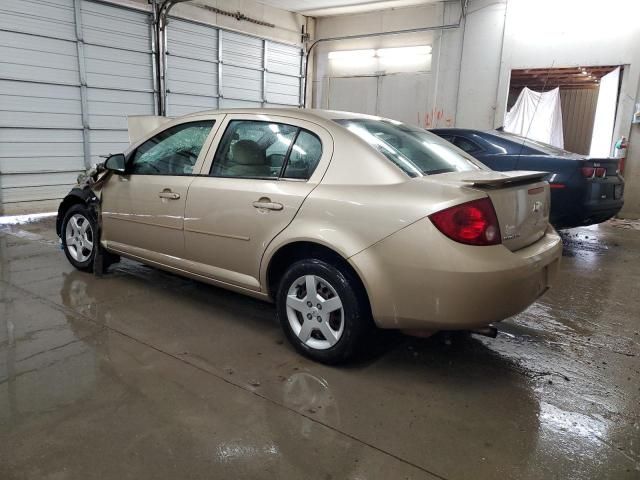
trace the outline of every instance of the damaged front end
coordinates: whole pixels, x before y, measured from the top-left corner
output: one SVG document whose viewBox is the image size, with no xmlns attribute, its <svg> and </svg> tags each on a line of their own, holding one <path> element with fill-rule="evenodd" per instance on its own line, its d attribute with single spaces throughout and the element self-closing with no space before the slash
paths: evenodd
<svg viewBox="0 0 640 480">
<path fill-rule="evenodd" d="M 100 225 L 101 215 L 100 208 L 101 190 L 104 183 L 109 176 L 110 172 L 105 168 L 104 163 L 99 163 L 78 175 L 76 184 L 62 201 L 59 207 L 56 222 L 56 233 L 60 238 L 62 223 L 65 215 L 67 211 L 72 205 L 81 203 L 87 205 Z"/>
</svg>

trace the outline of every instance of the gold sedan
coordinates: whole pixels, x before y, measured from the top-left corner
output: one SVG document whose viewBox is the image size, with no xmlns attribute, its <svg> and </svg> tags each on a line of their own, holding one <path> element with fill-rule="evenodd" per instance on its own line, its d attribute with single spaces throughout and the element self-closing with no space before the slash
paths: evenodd
<svg viewBox="0 0 640 480">
<path fill-rule="evenodd" d="M 354 356 L 371 328 L 401 329 L 414 333 L 485 327 L 524 310 L 548 289 L 561 256 L 561 241 L 549 222 L 549 188 L 541 172 L 494 172 L 444 140 L 424 130 L 384 118 L 344 112 L 288 109 L 242 109 L 199 113 L 171 120 L 156 117 L 130 118 L 131 145 L 123 154 L 111 155 L 95 175 L 73 189 L 60 205 L 57 227 L 66 256 L 78 270 L 102 270 L 122 256 L 275 303 L 284 332 L 297 350 L 320 362 L 339 363 Z"/>
</svg>

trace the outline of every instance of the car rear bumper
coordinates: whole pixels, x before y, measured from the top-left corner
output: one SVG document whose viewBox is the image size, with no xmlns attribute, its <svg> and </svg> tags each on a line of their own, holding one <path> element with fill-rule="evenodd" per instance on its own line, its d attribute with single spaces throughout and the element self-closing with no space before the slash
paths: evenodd
<svg viewBox="0 0 640 480">
<path fill-rule="evenodd" d="M 349 259 L 363 281 L 368 294 L 375 322 L 380 328 L 447 330 L 478 328 L 507 318 L 524 310 L 549 288 L 557 271 L 562 249 L 561 239 L 551 226 L 544 236 L 532 245 L 513 252 L 502 245 L 480 247 L 457 244 L 438 233 L 427 218 L 404 229 Z"/>
<path fill-rule="evenodd" d="M 587 182 L 579 188 L 569 188 L 562 190 L 552 190 L 550 221 L 557 228 L 570 228 L 595 224 L 603 222 L 613 217 L 622 209 L 624 202 L 623 197 L 624 183 L 620 177 L 611 177 L 607 179 Z"/>
</svg>

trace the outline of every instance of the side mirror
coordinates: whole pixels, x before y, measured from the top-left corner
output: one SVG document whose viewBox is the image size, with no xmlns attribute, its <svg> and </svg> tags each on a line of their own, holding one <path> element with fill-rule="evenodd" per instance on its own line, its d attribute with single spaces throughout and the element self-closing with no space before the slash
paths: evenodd
<svg viewBox="0 0 640 480">
<path fill-rule="evenodd" d="M 114 154 L 107 158 L 104 165 L 104 168 L 117 174 L 125 174 L 125 156 L 122 154 Z"/>
</svg>

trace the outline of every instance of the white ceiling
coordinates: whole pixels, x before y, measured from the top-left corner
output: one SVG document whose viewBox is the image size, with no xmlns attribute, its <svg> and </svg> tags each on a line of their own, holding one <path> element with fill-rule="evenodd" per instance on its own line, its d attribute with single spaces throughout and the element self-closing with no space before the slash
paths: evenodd
<svg viewBox="0 0 640 480">
<path fill-rule="evenodd" d="M 260 3 L 290 11 L 298 12 L 307 16 L 326 16 L 369 12 L 370 11 L 434 3 L 439 0 L 256 0 Z"/>
</svg>

